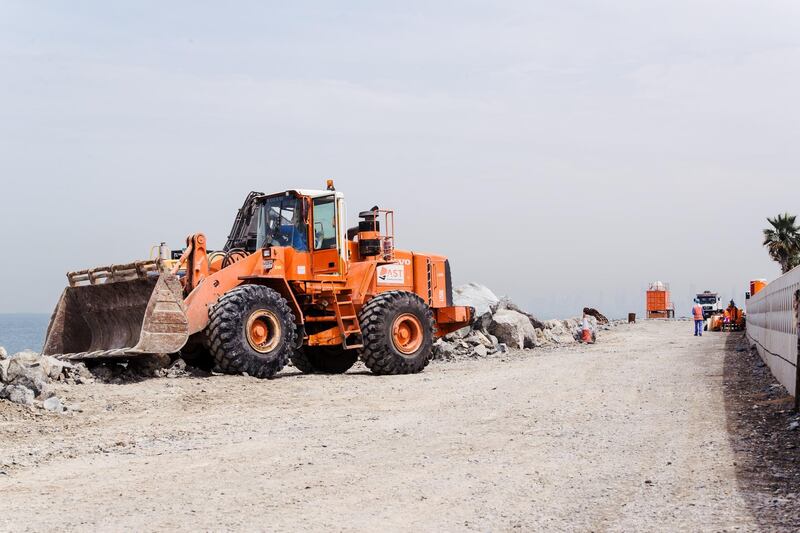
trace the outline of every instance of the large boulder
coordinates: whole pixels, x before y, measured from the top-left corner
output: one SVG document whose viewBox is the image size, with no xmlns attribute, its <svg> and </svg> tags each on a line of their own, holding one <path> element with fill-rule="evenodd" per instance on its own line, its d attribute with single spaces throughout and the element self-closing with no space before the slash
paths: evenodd
<svg viewBox="0 0 800 533">
<path fill-rule="evenodd" d="M 499 309 L 494 313 L 492 322 L 489 327 L 489 332 L 497 338 L 499 342 L 507 345 L 512 348 L 533 348 L 536 344 L 536 330 L 528 317 L 522 313 L 509 309 Z"/>
<path fill-rule="evenodd" d="M 48 377 L 43 371 L 42 367 L 37 363 L 31 364 L 23 358 L 19 358 L 15 356 L 11 358 L 5 372 L 7 382 L 12 383 L 22 382 L 27 385 L 28 382 L 41 381 L 45 381 Z"/>
<path fill-rule="evenodd" d="M 41 357 L 39 364 L 43 374 L 52 380 L 60 380 L 65 368 L 68 364 L 53 357 L 45 355 Z"/>
<path fill-rule="evenodd" d="M 34 391 L 20 384 L 11 384 L 3 387 L 0 391 L 0 398 L 5 398 L 14 403 L 27 406 L 33 405 L 35 395 Z"/>
<path fill-rule="evenodd" d="M 557 344 L 565 344 L 574 343 L 576 339 L 575 338 L 574 329 L 578 326 L 578 322 L 574 319 L 569 319 L 567 320 L 549 320 L 545 322 L 545 326 L 544 335 L 548 341 Z"/>
<path fill-rule="evenodd" d="M 488 288 L 477 283 L 469 283 L 454 288 L 453 293 L 453 301 L 455 305 L 462 306 L 470 306 L 476 309 L 475 316 L 479 316 L 489 312 L 490 308 L 498 303 L 500 299 Z"/>
<path fill-rule="evenodd" d="M 38 353 L 30 350 L 26 350 L 16 353 L 9 358 L 21 362 L 27 366 L 31 366 L 39 364 L 42 356 Z"/>
<path fill-rule="evenodd" d="M 510 310 L 525 315 L 529 320 L 534 328 L 539 329 L 543 329 L 546 327 L 544 323 L 531 314 L 523 310 L 508 298 L 505 297 L 500 300 L 490 309 L 493 314 L 502 309 Z"/>
</svg>

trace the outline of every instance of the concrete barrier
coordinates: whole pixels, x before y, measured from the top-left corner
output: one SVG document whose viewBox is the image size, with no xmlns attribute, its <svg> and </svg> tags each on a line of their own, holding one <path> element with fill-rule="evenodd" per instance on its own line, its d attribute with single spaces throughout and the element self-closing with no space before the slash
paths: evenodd
<svg viewBox="0 0 800 533">
<path fill-rule="evenodd" d="M 800 295 L 800 266 L 770 283 L 763 289 L 747 301 L 746 308 L 747 315 L 746 330 L 748 339 L 757 349 L 759 354 L 781 384 L 793 395 L 797 396 L 798 328 L 797 302 Z"/>
</svg>

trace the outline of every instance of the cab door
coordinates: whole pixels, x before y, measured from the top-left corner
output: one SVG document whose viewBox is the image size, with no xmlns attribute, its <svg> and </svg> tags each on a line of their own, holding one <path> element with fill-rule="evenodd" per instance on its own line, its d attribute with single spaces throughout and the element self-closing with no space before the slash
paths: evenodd
<svg viewBox="0 0 800 533">
<path fill-rule="evenodd" d="M 341 259 L 340 248 L 344 245 L 340 241 L 339 223 L 341 223 L 337 200 L 334 194 L 313 199 L 312 204 L 312 270 L 315 275 L 324 274 L 341 274 Z"/>
</svg>

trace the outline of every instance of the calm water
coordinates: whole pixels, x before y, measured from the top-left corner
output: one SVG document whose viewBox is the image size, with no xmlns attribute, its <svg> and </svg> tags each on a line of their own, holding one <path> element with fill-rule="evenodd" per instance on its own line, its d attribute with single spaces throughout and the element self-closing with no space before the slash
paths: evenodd
<svg viewBox="0 0 800 533">
<path fill-rule="evenodd" d="M 4 346 L 10 355 L 25 349 L 31 349 L 36 351 L 40 351 L 43 345 L 45 335 L 50 316 L 49 314 L 0 314 L 0 346 Z"/>
</svg>

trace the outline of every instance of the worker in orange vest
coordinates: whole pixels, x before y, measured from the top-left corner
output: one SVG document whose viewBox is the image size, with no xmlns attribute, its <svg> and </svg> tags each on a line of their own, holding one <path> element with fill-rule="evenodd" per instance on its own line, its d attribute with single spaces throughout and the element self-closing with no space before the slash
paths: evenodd
<svg viewBox="0 0 800 533">
<path fill-rule="evenodd" d="M 594 344 L 595 340 L 595 336 L 591 322 L 588 314 L 584 311 L 581 324 L 581 342 L 588 344 Z"/>
<path fill-rule="evenodd" d="M 694 299 L 695 304 L 692 309 L 692 313 L 694 320 L 694 336 L 702 336 L 704 321 L 703 309 L 698 300 Z"/>
</svg>

